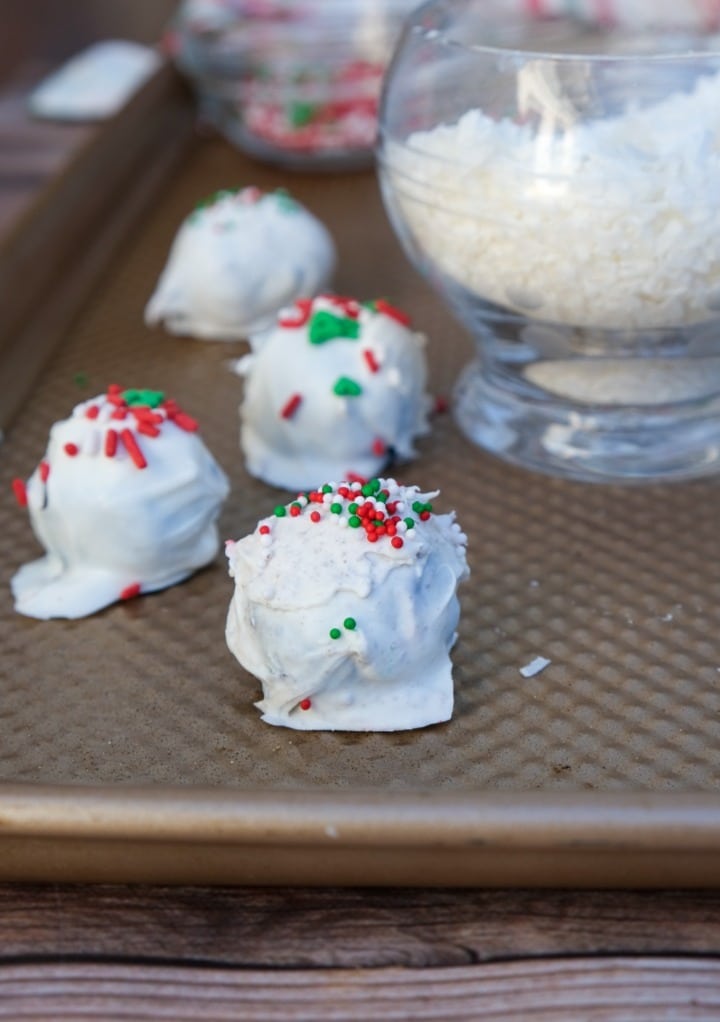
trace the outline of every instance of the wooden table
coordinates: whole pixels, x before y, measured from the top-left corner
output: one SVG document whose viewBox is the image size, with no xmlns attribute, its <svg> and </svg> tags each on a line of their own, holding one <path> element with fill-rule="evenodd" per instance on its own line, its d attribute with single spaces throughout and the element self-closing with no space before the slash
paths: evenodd
<svg viewBox="0 0 720 1022">
<path fill-rule="evenodd" d="M 74 886 L 0 885 L 0 1018 L 294 1019 L 578 1019 L 708 1019 L 720 1016 L 720 893 L 668 891 L 435 890 Z M 87 127 L 18 135 L 18 101 L 8 92 L 0 121 L 0 227 L 7 238 L 40 190 L 45 189 L 92 133 Z M 54 313 L 58 325 L 72 314 L 72 302 Z"/>
<path fill-rule="evenodd" d="M 356 889 L 124 887 L 0 886 L 0 1018 L 183 1019 L 237 1019 L 258 1020 L 383 1019 L 621 1020 L 710 1020 L 720 1016 L 720 893 L 616 892 Z"/>
</svg>

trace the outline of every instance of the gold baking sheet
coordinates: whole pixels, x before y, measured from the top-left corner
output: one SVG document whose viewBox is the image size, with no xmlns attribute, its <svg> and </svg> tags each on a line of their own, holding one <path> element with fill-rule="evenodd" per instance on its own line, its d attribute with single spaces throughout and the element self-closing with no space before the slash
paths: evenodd
<svg viewBox="0 0 720 1022">
<path fill-rule="evenodd" d="M 14 614 L 7 582 L 17 566 L 39 553 L 24 512 L 11 499 L 10 480 L 28 475 L 43 453 L 50 424 L 109 383 L 163 389 L 200 419 L 204 437 L 233 482 L 220 524 L 224 537 L 240 538 L 284 495 L 246 475 L 238 445 L 238 410 L 242 381 L 225 367 L 245 346 L 181 340 L 144 327 L 142 313 L 178 225 L 197 200 L 223 186 L 286 187 L 329 225 L 340 251 L 336 290 L 363 298 L 384 295 L 412 312 L 416 326 L 428 334 L 433 391 L 446 396 L 473 345 L 406 261 L 386 221 L 373 172 L 332 176 L 289 174 L 250 162 L 221 141 L 199 141 L 116 258 L 14 421 L 0 450 L 0 720 L 0 878 L 337 883 L 719 884 L 720 880 L 720 481 L 714 480 L 662 486 L 615 487 L 574 483 L 524 472 L 487 455 L 463 438 L 449 414 L 438 414 L 415 462 L 397 471 L 403 480 L 443 491 L 435 506 L 456 510 L 469 539 L 470 581 L 463 587 L 460 635 L 455 649 L 456 709 L 452 722 L 420 731 L 394 734 L 303 733 L 268 727 L 252 705 L 260 690 L 226 650 L 223 625 L 232 590 L 223 559 L 178 587 L 113 607 L 86 620 L 38 622 Z M 525 679 L 518 670 L 538 655 L 551 660 L 545 671 Z"/>
</svg>

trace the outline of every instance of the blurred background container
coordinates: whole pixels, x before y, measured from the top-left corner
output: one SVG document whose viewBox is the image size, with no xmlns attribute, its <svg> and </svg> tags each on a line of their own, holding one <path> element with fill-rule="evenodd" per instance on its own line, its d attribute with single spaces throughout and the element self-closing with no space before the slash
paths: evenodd
<svg viewBox="0 0 720 1022">
<path fill-rule="evenodd" d="M 383 75 L 407 13 L 417 6 L 417 0 L 186 0 L 180 6 L 171 35 L 171 47 L 179 67 L 190 79 L 198 97 L 201 115 L 246 152 L 261 159 L 296 169 L 350 169 L 371 164 L 376 134 L 378 101 Z"/>
</svg>

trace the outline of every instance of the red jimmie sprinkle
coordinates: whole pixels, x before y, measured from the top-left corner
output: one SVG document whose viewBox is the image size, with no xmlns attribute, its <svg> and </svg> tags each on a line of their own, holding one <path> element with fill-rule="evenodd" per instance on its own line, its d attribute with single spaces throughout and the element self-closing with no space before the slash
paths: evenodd
<svg viewBox="0 0 720 1022">
<path fill-rule="evenodd" d="M 42 482 L 45 483 L 47 482 L 50 472 L 50 467 L 49 463 L 45 461 L 41 461 L 38 468 L 39 475 Z"/>
<path fill-rule="evenodd" d="M 113 383 L 108 386 L 107 391 L 108 395 L 113 394 L 121 394 L 122 388 L 118 383 Z"/>
<path fill-rule="evenodd" d="M 293 417 L 299 408 L 303 400 L 301 394 L 294 394 L 286 403 L 281 410 L 280 414 L 283 419 L 289 419 Z"/>
<path fill-rule="evenodd" d="M 364 349 L 362 353 L 365 361 L 371 373 L 377 373 L 380 369 L 380 365 L 371 349 Z"/>
<path fill-rule="evenodd" d="M 79 452 L 79 447 L 74 443 L 70 442 L 65 444 L 63 449 L 68 456 L 73 457 L 77 456 Z"/>
<path fill-rule="evenodd" d="M 289 313 L 278 317 L 278 325 L 284 328 L 297 328 L 305 325 L 309 320 L 312 309 L 312 299 L 298 299 L 295 303 L 293 310 Z"/>
<path fill-rule="evenodd" d="M 104 452 L 105 456 L 110 457 L 114 457 L 117 451 L 118 435 L 114 429 L 108 429 L 105 435 Z"/>
<path fill-rule="evenodd" d="M 25 482 L 21 479 L 17 478 L 12 481 L 11 485 L 17 504 L 21 507 L 26 507 L 28 503 L 28 497 Z"/>
<path fill-rule="evenodd" d="M 143 469 L 147 467 L 147 462 L 138 444 L 132 431 L 126 428 L 121 431 L 120 437 L 131 459 L 138 469 Z"/>
<path fill-rule="evenodd" d="M 160 430 L 149 421 L 140 420 L 137 425 L 137 432 L 143 435 L 151 437 L 156 437 L 160 435 Z"/>
<path fill-rule="evenodd" d="M 299 708 L 305 711 L 310 709 L 312 705 L 312 702 L 310 698 L 306 698 L 299 702 Z"/>
<path fill-rule="evenodd" d="M 198 430 L 199 426 L 197 421 L 182 411 L 174 411 L 168 413 L 168 418 L 176 424 L 180 428 L 188 432 L 194 432 Z"/>
<path fill-rule="evenodd" d="M 384 299 L 378 299 L 375 303 L 376 311 L 381 313 L 395 320 L 404 326 L 409 327 L 411 324 L 411 319 L 405 312 L 392 305 Z"/>
<path fill-rule="evenodd" d="M 141 585 L 138 583 L 133 583 L 122 590 L 119 596 L 119 600 L 129 600 L 139 595 L 141 591 Z"/>
</svg>

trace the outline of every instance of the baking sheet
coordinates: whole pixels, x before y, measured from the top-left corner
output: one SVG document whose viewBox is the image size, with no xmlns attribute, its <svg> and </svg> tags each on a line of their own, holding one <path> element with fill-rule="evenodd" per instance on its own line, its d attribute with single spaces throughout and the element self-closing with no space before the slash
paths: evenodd
<svg viewBox="0 0 720 1022">
<path fill-rule="evenodd" d="M 444 397 L 472 351 L 471 342 L 409 265 L 385 220 L 373 172 L 341 176 L 291 175 L 252 163 L 219 140 L 199 141 L 115 261 L 16 418 L 0 451 L 0 557 L 5 581 L 0 592 L 0 824 L 5 823 L 5 873 L 44 879 L 92 872 L 87 842 L 126 839 L 126 849 L 161 839 L 148 828 L 131 829 L 149 803 L 166 820 L 169 851 L 147 875 L 130 867 L 132 856 L 95 844 L 100 877 L 291 882 L 299 877 L 297 849 L 336 848 L 338 807 L 357 806 L 373 840 L 361 841 L 352 870 L 325 856 L 302 882 L 404 882 L 398 870 L 381 871 L 388 841 L 406 848 L 405 882 L 424 882 L 432 850 L 432 882 L 644 882 L 720 882 L 720 577 L 719 480 L 645 487 L 578 484 L 525 472 L 489 456 L 463 438 L 449 414 L 438 414 L 416 461 L 396 473 L 403 481 L 443 492 L 435 506 L 455 509 L 469 538 L 470 580 L 461 591 L 462 619 L 455 651 L 456 712 L 449 724 L 396 735 L 292 732 L 263 725 L 253 705 L 260 685 L 243 672 L 224 646 L 224 621 L 233 588 L 222 559 L 179 587 L 113 607 L 84 621 L 37 622 L 14 614 L 7 581 L 18 565 L 39 554 L 26 517 L 9 496 L 12 477 L 27 477 L 44 452 L 48 429 L 76 403 L 112 383 L 164 390 L 200 419 L 204 438 L 233 482 L 220 527 L 227 539 L 245 535 L 284 495 L 246 475 L 238 446 L 238 404 L 243 383 L 225 365 L 246 347 L 179 339 L 144 327 L 142 313 L 179 222 L 200 198 L 224 186 L 286 187 L 328 224 L 341 254 L 335 289 L 364 299 L 383 295 L 412 312 L 416 327 L 428 333 L 432 389 Z M 244 848 L 258 797 L 278 850 L 265 871 L 238 854 L 220 869 L 213 855 L 183 861 L 180 845 L 209 839 L 229 815 L 237 824 L 224 849 Z M 520 855 L 488 867 L 477 848 L 508 832 L 498 822 L 505 802 L 513 807 L 512 830 Z M 583 869 L 537 857 L 539 821 L 549 851 L 563 843 Z M 614 834 L 593 866 L 588 820 Z M 58 852 L 58 820 L 47 812 L 59 799 L 74 827 L 61 829 L 68 857 Z M 651 871 L 671 833 L 675 872 Z M 552 663 L 528 679 L 519 670 L 538 655 Z M 318 824 L 299 838 L 290 809 Z M 109 838 L 92 827 L 109 813 L 116 825 Z M 578 824 L 561 835 L 553 825 L 573 812 Z M 218 806 L 214 819 L 192 814 L 204 801 Z M 628 872 L 627 861 L 643 844 L 642 865 Z"/>
</svg>

